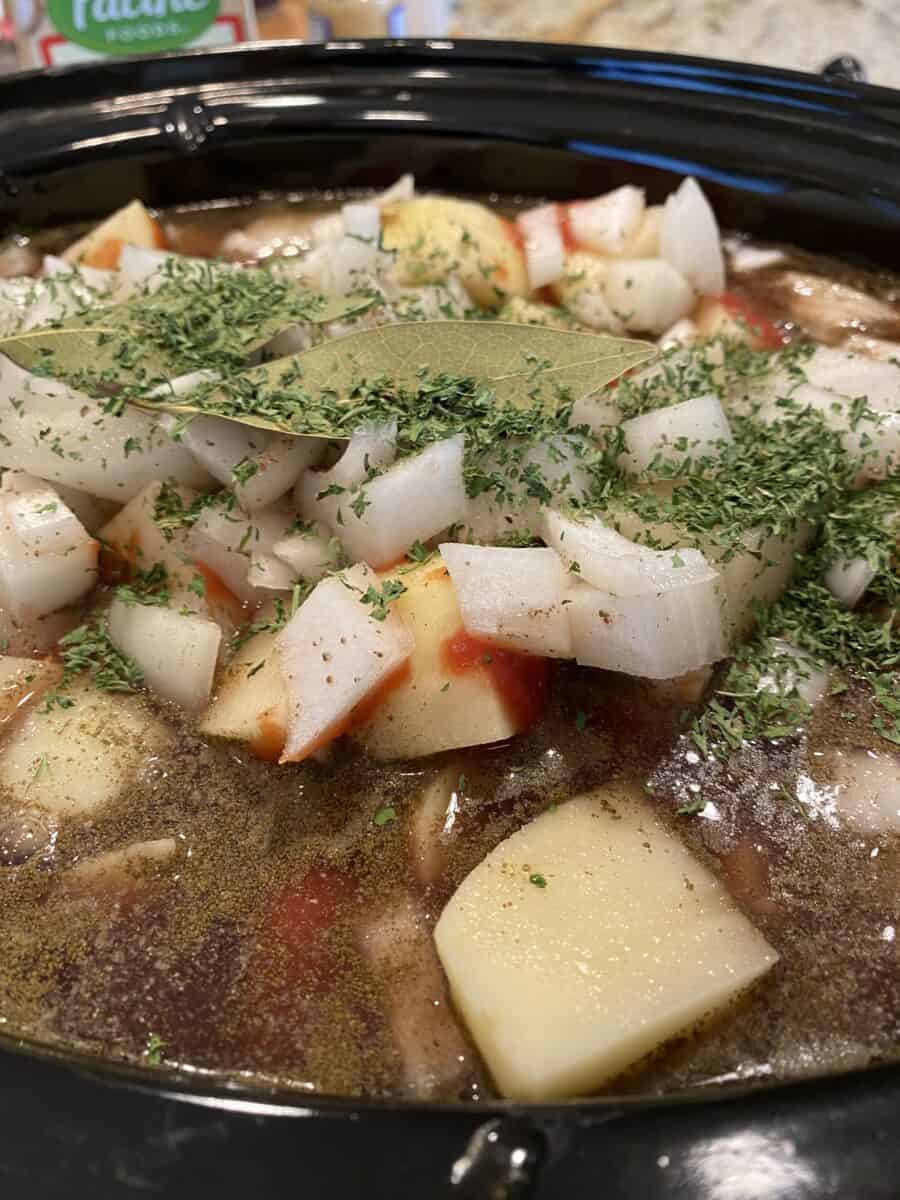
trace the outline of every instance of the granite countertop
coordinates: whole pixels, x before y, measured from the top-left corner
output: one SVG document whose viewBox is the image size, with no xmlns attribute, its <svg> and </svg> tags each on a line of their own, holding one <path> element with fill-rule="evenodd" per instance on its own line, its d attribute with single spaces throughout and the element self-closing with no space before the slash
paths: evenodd
<svg viewBox="0 0 900 1200">
<path fill-rule="evenodd" d="M 459 35 L 553 40 L 701 55 L 818 72 L 830 60 L 849 53 L 863 63 L 868 81 L 900 88 L 900 0 L 460 0 L 453 28 Z"/>
</svg>

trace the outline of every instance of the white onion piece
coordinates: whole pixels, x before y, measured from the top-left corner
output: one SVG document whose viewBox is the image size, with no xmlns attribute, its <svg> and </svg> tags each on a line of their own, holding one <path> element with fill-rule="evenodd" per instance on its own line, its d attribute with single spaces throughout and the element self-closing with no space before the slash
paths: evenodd
<svg viewBox="0 0 900 1200">
<path fill-rule="evenodd" d="M 76 280 L 82 281 L 88 288 L 98 291 L 104 291 L 112 286 L 116 278 L 116 271 L 91 267 L 84 264 L 73 264 L 60 257 L 52 255 L 47 255 L 43 258 L 42 267 L 42 275 L 49 278 L 57 276 L 72 277 Z"/>
<path fill-rule="evenodd" d="M 577 245 L 600 254 L 615 256 L 621 255 L 629 249 L 629 242 L 637 233 L 644 217 L 645 201 L 643 190 L 630 185 L 626 185 L 594 199 L 574 202 L 568 205 L 568 218 L 573 237 Z"/>
<path fill-rule="evenodd" d="M 440 552 L 453 582 L 464 626 L 468 632 L 520 652 L 544 657 L 567 658 L 572 657 L 572 644 L 567 614 L 564 603 L 569 583 L 559 557 L 550 549 L 478 547 L 453 542 L 440 545 Z"/>
<path fill-rule="evenodd" d="M 678 270 L 701 295 L 719 295 L 725 290 L 725 267 L 717 221 L 708 200 L 694 178 L 687 176 L 675 192 L 669 195 L 665 203 L 660 234 L 660 256 Z"/>
<path fill-rule="evenodd" d="M 782 263 L 785 258 L 784 251 L 772 248 L 757 247 L 746 243 L 738 237 L 722 238 L 722 248 L 728 252 L 730 266 L 732 270 L 739 273 L 751 272 Z"/>
<path fill-rule="evenodd" d="M 842 560 L 831 565 L 825 573 L 823 582 L 833 596 L 848 608 L 854 607 L 862 597 L 875 577 L 876 572 L 865 557 L 861 556 L 848 560 Z"/>
<path fill-rule="evenodd" d="M 363 240 L 377 242 L 381 228 L 381 215 L 379 207 L 373 203 L 348 203 L 342 206 L 341 214 L 344 233 L 349 236 L 355 237 Z"/>
<path fill-rule="evenodd" d="M 830 680 L 830 670 L 817 665 L 808 653 L 787 640 L 775 638 L 772 645 L 774 656 L 778 661 L 771 670 L 762 675 L 758 682 L 758 690 L 782 696 L 790 696 L 795 690 L 797 695 L 813 708 L 827 692 Z"/>
<path fill-rule="evenodd" d="M 318 581 L 334 564 L 330 537 L 327 527 L 317 523 L 311 531 L 293 533 L 276 541 L 273 546 L 272 553 L 290 567 L 296 576 L 308 582 Z"/>
<path fill-rule="evenodd" d="M 255 514 L 270 506 L 292 488 L 303 472 L 317 461 L 324 447 L 322 439 L 287 435 L 276 437 L 266 445 L 264 450 L 250 458 L 245 466 L 253 470 L 244 481 L 238 481 L 238 467 L 232 471 L 232 486 L 241 506 L 251 514 Z"/>
<path fill-rule="evenodd" d="M 859 462 L 858 485 L 889 476 L 900 467 L 900 407 L 895 400 L 891 405 L 868 396 L 867 414 L 860 415 L 851 397 L 807 383 L 803 383 L 789 390 L 792 406 L 807 407 L 820 413 L 826 425 L 839 434 L 846 453 Z M 760 419 L 773 422 L 783 419 L 784 410 L 774 399 L 759 411 Z"/>
<path fill-rule="evenodd" d="M 318 286 L 327 294 L 344 295 L 363 285 L 377 269 L 380 261 L 380 253 L 377 243 L 345 235 L 338 240 L 327 242 L 315 248 L 298 263 L 298 272 L 305 278 Z"/>
<path fill-rule="evenodd" d="M 537 290 L 560 279 L 564 272 L 565 249 L 561 230 L 557 205 L 549 204 L 517 215 L 517 225 L 522 235 L 529 283 L 532 290 Z"/>
<path fill-rule="evenodd" d="M 289 723 L 282 761 L 301 761 L 342 733 L 354 708 L 402 667 L 412 652 L 414 639 L 395 612 L 389 611 L 384 621 L 372 618 L 372 608 L 361 601 L 368 588 L 380 586 L 377 575 L 364 564 L 358 564 L 341 574 L 321 581 L 291 619 L 278 638 L 277 649 L 289 698 Z"/>
<path fill-rule="evenodd" d="M 178 846 L 176 838 L 168 837 L 159 839 L 132 843 L 127 846 L 84 859 L 64 873 L 64 883 L 69 890 L 118 891 L 146 879 L 148 870 L 165 864 L 175 857 Z"/>
<path fill-rule="evenodd" d="M 897 411 L 900 406 L 900 367 L 894 363 L 863 355 L 849 353 L 840 349 L 819 345 L 801 365 L 809 384 L 852 398 L 865 396 L 870 407 L 885 411 Z"/>
<path fill-rule="evenodd" d="M 610 264 L 605 287 L 605 298 L 616 317 L 630 330 L 659 334 L 690 312 L 695 300 L 694 292 L 684 276 L 661 258 L 617 260 Z"/>
<path fill-rule="evenodd" d="M 702 575 L 708 564 L 700 551 L 687 548 L 673 550 L 655 551 L 627 539 L 595 517 L 577 520 L 551 510 L 544 510 L 541 535 L 559 556 L 571 574 L 600 590 L 623 596 L 637 595 L 680 587 L 687 572 Z"/>
<path fill-rule="evenodd" d="M 691 345 L 699 339 L 699 331 L 694 321 L 689 318 L 683 318 L 671 326 L 658 340 L 661 350 L 668 350 L 678 346 L 685 347 Z"/>
<path fill-rule="evenodd" d="M 880 361 L 896 362 L 900 360 L 900 342 L 870 336 L 867 334 L 853 333 L 843 342 L 842 349 L 849 354 L 867 356 Z"/>
<path fill-rule="evenodd" d="M 723 630 L 722 607 L 718 573 L 703 561 L 697 566 L 680 551 L 683 562 L 678 585 L 637 595 L 617 596 L 581 583 L 570 590 L 568 610 L 576 659 L 581 664 L 653 679 L 671 679 L 726 657 L 729 646 Z"/>
<path fill-rule="evenodd" d="M 423 451 L 394 465 L 383 474 L 364 484 L 355 492 L 317 498 L 322 489 L 314 476 L 303 480 L 304 516 L 324 520 L 340 538 L 351 558 L 366 561 L 380 569 L 396 563 L 416 540 L 424 542 L 466 517 L 466 497 L 463 476 L 464 435 L 460 434 L 431 445 Z M 365 504 L 358 515 L 352 504 L 361 498 Z"/>
<path fill-rule="evenodd" d="M 415 180 L 412 173 L 404 173 L 396 181 L 373 199 L 380 208 L 398 201 L 404 201 L 413 199 L 415 194 Z"/>
<path fill-rule="evenodd" d="M 37 555 L 52 553 L 67 553 L 89 538 L 87 532 L 75 515 L 63 502 L 57 492 L 51 486 L 34 481 L 39 485 L 32 489 L 10 495 L 6 502 L 6 511 L 10 525 L 25 550 Z"/>
<path fill-rule="evenodd" d="M 608 429 L 621 423 L 621 412 L 612 397 L 613 393 L 606 389 L 594 395 L 579 398 L 573 406 L 571 420 L 572 427 L 586 425 L 596 434 L 602 437 Z"/>
<path fill-rule="evenodd" d="M 128 299 L 138 292 L 151 295 L 167 282 L 170 276 L 165 266 L 171 261 L 176 262 L 183 268 L 194 268 L 197 273 L 205 276 L 212 272 L 237 270 L 233 265 L 217 261 L 213 263 L 206 259 L 178 254 L 168 251 L 144 248 L 127 244 L 122 247 L 118 265 L 116 295 L 119 300 Z"/>
<path fill-rule="evenodd" d="M 272 434 L 267 431 L 250 428 L 222 418 L 199 415 L 193 416 L 186 425 L 171 413 L 160 416 L 160 426 L 189 451 L 201 466 L 220 483 L 230 486 L 234 481 L 232 472 L 237 463 L 262 453 L 272 440 Z"/>
<path fill-rule="evenodd" d="M 371 470 L 379 470 L 393 463 L 396 453 L 397 422 L 395 418 L 387 423 L 366 425 L 355 431 L 338 462 L 327 471 L 304 477 L 300 480 L 295 493 L 295 500 L 298 505 L 309 505 L 319 493 L 332 485 L 345 488 L 350 488 L 363 482 Z"/>
<path fill-rule="evenodd" d="M 274 554 L 263 551 L 254 551 L 250 557 L 250 564 L 247 570 L 247 582 L 253 587 L 273 591 L 285 591 L 290 589 L 297 580 L 297 575 L 289 565 Z"/>
<path fill-rule="evenodd" d="M 254 546 L 253 526 L 249 515 L 237 508 L 228 509 L 223 505 L 215 504 L 204 508 L 190 532 L 188 544 L 192 556 L 216 574 L 230 591 L 243 602 L 254 602 L 260 595 L 248 582 L 247 577 L 250 555 Z"/>
<path fill-rule="evenodd" d="M 155 479 L 171 478 L 184 485 L 206 489 L 213 482 L 183 446 L 174 443 L 151 416 L 129 406 L 120 416 L 104 415 L 102 405 L 63 384 L 25 372 L 10 360 L 0 356 L 0 430 L 4 439 L 0 448 L 0 466 L 20 468 L 53 483 L 59 482 L 98 497 L 125 503 Z"/>
<path fill-rule="evenodd" d="M 197 712 L 208 703 L 222 636 L 221 628 L 213 621 L 158 605 L 128 604 L 117 598 L 111 604 L 108 615 L 109 636 L 116 647 L 141 667 L 147 685 L 156 695 L 179 704 L 190 712 Z"/>
<path fill-rule="evenodd" d="M 625 438 L 626 450 L 620 460 L 623 469 L 630 473 L 638 474 L 661 462 L 678 466 L 704 458 L 718 459 L 725 445 L 733 441 L 729 422 L 718 398 L 713 392 L 666 407 L 655 409 L 622 422 L 621 428 Z"/>
<path fill-rule="evenodd" d="M 98 549 L 96 541 L 89 539 L 67 553 L 35 555 L 25 550 L 5 523 L 0 532 L 0 603 L 19 621 L 42 616 L 72 604 L 90 591 L 96 582 Z"/>
</svg>

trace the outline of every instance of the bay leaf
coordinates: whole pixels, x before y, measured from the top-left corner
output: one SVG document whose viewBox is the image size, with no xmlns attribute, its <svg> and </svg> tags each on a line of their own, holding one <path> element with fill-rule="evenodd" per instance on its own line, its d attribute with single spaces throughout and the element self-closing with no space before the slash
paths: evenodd
<svg viewBox="0 0 900 1200">
<path fill-rule="evenodd" d="M 208 386 L 173 402 L 141 401 L 141 406 L 179 414 L 202 413 L 220 416 L 246 425 L 298 434 L 336 438 L 346 437 L 365 417 L 365 404 L 359 396 L 378 381 L 409 397 L 418 392 L 426 376 L 474 379 L 490 387 L 496 406 L 553 412 L 566 402 L 591 395 L 625 372 L 647 361 L 658 352 L 655 344 L 606 335 L 485 320 L 448 320 L 390 324 L 332 339 L 303 352 L 239 373 L 222 386 Z M 393 411 L 402 424 L 403 411 Z"/>
<path fill-rule="evenodd" d="M 261 269 L 231 270 L 198 269 L 193 263 L 176 272 L 151 294 L 141 294 L 120 304 L 88 307 L 77 317 L 0 338 L 0 352 L 26 370 L 64 381 L 95 397 L 106 398 L 124 388 L 127 394 L 148 390 L 179 375 L 202 369 L 225 372 L 241 369 L 271 339 L 295 324 L 324 324 L 364 311 L 375 301 L 371 292 L 360 292 L 339 298 L 323 296 Z"/>
</svg>

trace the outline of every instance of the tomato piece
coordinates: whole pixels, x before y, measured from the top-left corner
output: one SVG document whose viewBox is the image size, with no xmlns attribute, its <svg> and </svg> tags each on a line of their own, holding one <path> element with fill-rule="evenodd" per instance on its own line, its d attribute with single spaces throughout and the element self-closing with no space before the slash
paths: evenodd
<svg viewBox="0 0 900 1200">
<path fill-rule="evenodd" d="M 485 671 L 490 677 L 510 716 L 520 731 L 539 721 L 545 709 L 549 686 L 551 665 L 548 659 L 522 654 L 499 647 L 485 639 L 474 636 L 461 629 L 443 642 L 441 656 L 447 670 L 459 673 L 471 670 Z"/>
<path fill-rule="evenodd" d="M 754 335 L 754 348 L 760 350 L 777 350 L 783 348 L 785 341 L 776 326 L 756 309 L 746 298 L 735 292 L 725 292 L 716 299 L 731 316 L 744 322 Z"/>
</svg>

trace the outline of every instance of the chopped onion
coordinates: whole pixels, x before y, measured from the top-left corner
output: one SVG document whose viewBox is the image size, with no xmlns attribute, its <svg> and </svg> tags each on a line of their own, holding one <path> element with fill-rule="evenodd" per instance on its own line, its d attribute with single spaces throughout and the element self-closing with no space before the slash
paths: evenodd
<svg viewBox="0 0 900 1200">
<path fill-rule="evenodd" d="M 366 561 L 380 569 L 396 563 L 415 541 L 426 541 L 466 517 L 466 498 L 463 476 L 464 435 L 460 434 L 431 445 L 423 451 L 396 464 L 384 473 L 356 488 L 334 496 L 321 497 L 317 483 L 304 480 L 304 516 L 325 521 L 340 538 L 351 558 Z"/>
<path fill-rule="evenodd" d="M 636 475 L 664 463 L 670 467 L 696 463 L 701 459 L 718 459 L 724 446 L 732 442 L 730 425 L 718 398 L 713 392 L 662 408 L 658 408 L 622 422 L 621 428 L 625 438 L 626 449 L 620 461 L 626 471 Z"/>
<path fill-rule="evenodd" d="M 644 216 L 645 202 L 643 190 L 629 184 L 591 200 L 574 202 L 568 205 L 568 217 L 571 230 L 576 244 L 599 254 L 615 256 L 624 254 L 629 247 L 629 241 L 637 234 Z"/>
<path fill-rule="evenodd" d="M 794 692 L 810 706 L 815 706 L 827 692 L 830 680 L 830 670 L 817 665 L 809 654 L 787 640 L 775 638 L 772 644 L 774 656 L 778 660 L 770 671 L 761 676 L 758 683 L 758 690 L 787 697 Z"/>
<path fill-rule="evenodd" d="M 576 659 L 581 664 L 653 679 L 671 679 L 725 657 L 729 650 L 723 627 L 719 574 L 702 559 L 698 565 L 683 552 L 675 552 L 684 563 L 678 584 L 661 588 L 652 587 L 638 595 L 618 596 L 581 583 L 570 591 L 568 610 Z"/>
<path fill-rule="evenodd" d="M 862 597 L 875 577 L 876 572 L 865 557 L 861 556 L 852 559 L 836 562 L 825 572 L 824 582 L 829 591 L 842 603 L 849 608 L 854 607 Z"/>
<path fill-rule="evenodd" d="M 296 612 L 278 638 L 277 648 L 289 697 L 289 719 L 287 739 L 281 761 L 301 761 L 345 731 L 354 708 L 400 669 L 412 653 L 414 640 L 397 615 L 389 610 L 384 620 L 374 619 L 372 606 L 361 602 L 370 587 L 378 589 L 379 579 L 365 564 L 358 564 L 340 575 L 322 580 Z"/>
<path fill-rule="evenodd" d="M 659 337 L 659 345 L 662 350 L 668 350 L 677 346 L 690 346 L 699 339 L 700 333 L 694 321 L 689 318 L 682 318 Z"/>
<path fill-rule="evenodd" d="M 289 566 L 296 576 L 308 582 L 318 581 L 325 573 L 335 565 L 331 541 L 327 527 L 316 522 L 309 531 L 292 533 L 275 542 L 271 552 Z"/>
<path fill-rule="evenodd" d="M 373 203 L 349 203 L 342 206 L 341 213 L 344 234 L 367 241 L 377 242 L 381 229 L 381 215 L 379 207 Z"/>
<path fill-rule="evenodd" d="M 295 493 L 295 501 L 301 507 L 312 509 L 320 492 L 324 491 L 333 486 L 348 489 L 362 483 L 371 471 L 379 470 L 393 463 L 396 453 L 397 421 L 395 419 L 381 424 L 370 424 L 355 430 L 339 461 L 327 471 L 308 475 L 301 478 Z"/>
<path fill-rule="evenodd" d="M 97 579 L 98 545 L 52 488 L 42 483 L 35 490 L 16 492 L 6 491 L 0 498 L 0 603 L 19 620 L 46 615 L 74 602 L 92 589 Z"/>
<path fill-rule="evenodd" d="M 253 515 L 270 506 L 292 488 L 303 472 L 317 461 L 324 448 L 323 439 L 298 436 L 278 436 L 268 443 L 262 451 L 232 469 L 232 486 L 241 506 Z"/>
<path fill-rule="evenodd" d="M 178 442 L 186 448 L 206 471 L 222 484 L 229 485 L 234 483 L 233 468 L 245 459 L 251 459 L 265 450 L 272 440 L 272 434 L 265 430 L 250 428 L 222 418 L 199 415 L 193 416 L 186 424 L 179 418 L 171 414 L 162 414 L 159 424 Z"/>
<path fill-rule="evenodd" d="M 179 704 L 190 712 L 197 712 L 208 703 L 222 636 L 221 628 L 213 621 L 158 605 L 128 604 L 116 597 L 110 607 L 108 617 L 109 636 L 118 649 L 141 667 L 147 685 L 155 694 Z"/>
<path fill-rule="evenodd" d="M 719 295 L 725 290 L 725 267 L 717 221 L 708 200 L 694 178 L 687 177 L 676 191 L 669 195 L 665 204 L 660 232 L 660 255 L 686 278 L 700 295 Z"/>
<path fill-rule="evenodd" d="M 247 582 L 253 587 L 273 591 L 285 591 L 291 589 L 298 577 L 291 567 L 280 558 L 271 553 L 263 551 L 254 551 L 250 557 L 250 564 L 247 570 Z"/>
<path fill-rule="evenodd" d="M 888 412 L 896 411 L 900 402 L 900 368 L 895 363 L 826 346 L 818 345 L 802 363 L 802 368 L 808 382 L 814 386 L 852 398 L 864 396 L 870 407 Z"/>
<path fill-rule="evenodd" d="M 709 566 L 699 550 L 685 548 L 661 551 L 652 550 L 627 539 L 595 517 L 577 520 L 547 509 L 543 515 L 542 536 L 559 556 L 571 574 L 599 589 L 622 596 L 640 595 L 650 591 L 661 591 L 681 586 L 686 572 L 700 575 Z"/>
<path fill-rule="evenodd" d="M 537 290 L 560 279 L 564 272 L 565 249 L 560 225 L 558 205 L 550 204 L 517 215 L 517 225 L 522 235 L 529 283 L 532 290 Z"/>
<path fill-rule="evenodd" d="M 567 614 L 564 606 L 568 585 L 566 574 L 558 556 L 550 549 L 480 547 L 453 543 L 440 545 L 440 552 L 454 584 L 464 626 L 468 632 L 524 653 L 545 657 L 568 658 L 572 656 L 572 644 Z"/>
<path fill-rule="evenodd" d="M 399 201 L 405 201 L 413 199 L 415 194 L 415 180 L 412 173 L 404 173 L 391 185 L 376 197 L 374 201 L 380 208 Z"/>
<path fill-rule="evenodd" d="M 615 316 L 630 330 L 660 334 L 678 320 L 687 315 L 693 306 L 695 298 L 693 290 L 683 275 L 667 262 L 660 258 L 617 260 L 610 265 L 606 281 L 605 298 Z"/>
<path fill-rule="evenodd" d="M 59 482 L 98 497 L 124 504 L 154 480 L 172 478 L 179 484 L 207 489 L 213 480 L 185 448 L 172 441 L 155 419 L 130 406 L 119 417 L 104 413 L 102 405 L 63 384 L 22 370 L 10 360 L 0 356 L 0 393 L 10 405 L 3 418 L 4 441 L 0 449 L 0 466 L 22 469 L 54 483 Z"/>
<path fill-rule="evenodd" d="M 86 889 L 93 891 L 117 891 L 128 888 L 143 879 L 147 878 L 148 867 L 163 865 L 171 860 L 177 852 L 176 838 L 169 837 L 133 843 L 128 846 L 83 859 L 63 875 L 65 887 L 79 891 Z"/>
<path fill-rule="evenodd" d="M 586 425 L 596 434 L 602 437 L 608 429 L 621 423 L 622 413 L 614 401 L 612 390 L 606 389 L 591 396 L 581 397 L 575 402 L 572 409 L 571 424 L 576 427 Z"/>
</svg>

